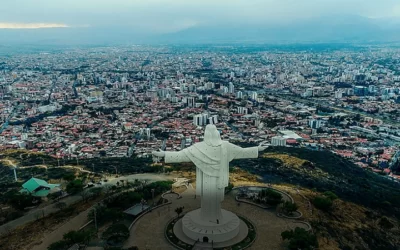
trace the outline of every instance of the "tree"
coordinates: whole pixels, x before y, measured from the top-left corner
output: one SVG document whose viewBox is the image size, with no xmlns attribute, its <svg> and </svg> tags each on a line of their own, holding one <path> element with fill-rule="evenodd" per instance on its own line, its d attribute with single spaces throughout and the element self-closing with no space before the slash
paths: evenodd
<svg viewBox="0 0 400 250">
<path fill-rule="evenodd" d="M 35 198 L 31 195 L 29 194 L 16 192 L 11 194 L 8 199 L 8 203 L 14 208 L 18 210 L 22 210 L 25 208 L 33 205 L 33 202 Z"/>
<path fill-rule="evenodd" d="M 281 236 L 283 240 L 289 240 L 289 242 L 288 249 L 293 250 L 299 250 L 297 249 L 306 250 L 311 250 L 318 247 L 318 243 L 317 238 L 316 236 L 308 232 L 305 229 L 297 227 L 293 230 L 288 230 L 281 233 Z"/>
<path fill-rule="evenodd" d="M 69 232 L 63 235 L 63 239 L 71 245 L 76 244 L 87 244 L 93 236 L 94 235 L 94 231 L 69 231 Z"/>
<path fill-rule="evenodd" d="M 69 173 L 65 174 L 62 178 L 67 181 L 70 182 L 74 180 L 76 179 L 74 178 L 76 178 L 74 173 Z"/>
<path fill-rule="evenodd" d="M 47 249 L 50 250 L 66 250 L 72 245 L 68 245 L 70 244 L 65 240 L 62 240 L 55 242 L 50 245 Z"/>
<path fill-rule="evenodd" d="M 103 191 L 103 188 L 101 187 L 93 187 L 95 188 L 91 188 L 89 191 L 92 197 L 96 197 L 101 195 Z"/>
<path fill-rule="evenodd" d="M 103 232 L 102 238 L 107 240 L 107 244 L 114 246 L 122 245 L 122 243 L 128 239 L 130 234 L 129 228 L 126 225 L 122 224 L 114 224 L 109 227 L 108 227 L 104 233 Z"/>
<path fill-rule="evenodd" d="M 83 201 L 86 202 L 90 199 L 91 195 L 91 194 L 90 190 L 86 189 L 87 190 L 84 190 L 79 193 L 82 198 Z"/>
<path fill-rule="evenodd" d="M 64 209 L 65 207 L 66 209 L 67 204 L 64 202 L 57 202 L 54 206 L 54 208 L 56 208 L 60 210 Z"/>
<path fill-rule="evenodd" d="M 84 185 L 82 181 L 78 179 L 75 179 L 67 184 L 66 189 L 67 193 L 72 194 L 76 194 L 82 191 L 84 187 Z"/>
<path fill-rule="evenodd" d="M 108 208 L 105 206 L 96 206 L 96 216 L 97 222 L 100 226 L 101 225 L 110 221 L 116 222 L 120 221 L 125 218 L 125 214 L 118 209 L 114 208 Z M 88 220 L 94 220 L 94 210 L 91 210 L 88 215 Z"/>
<path fill-rule="evenodd" d="M 175 213 L 176 211 L 178 218 L 180 215 L 183 211 L 184 207 L 182 206 L 183 207 L 178 207 L 175 209 Z"/>
<path fill-rule="evenodd" d="M 297 211 L 298 207 L 299 206 L 295 203 L 289 202 L 290 201 L 285 201 L 282 205 L 282 210 L 284 214 L 291 215 L 293 214 L 293 212 Z"/>
</svg>

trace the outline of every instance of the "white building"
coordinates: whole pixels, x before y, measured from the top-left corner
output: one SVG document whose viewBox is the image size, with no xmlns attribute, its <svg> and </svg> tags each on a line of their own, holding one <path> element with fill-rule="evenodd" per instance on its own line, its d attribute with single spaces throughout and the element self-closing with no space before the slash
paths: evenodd
<svg viewBox="0 0 400 250">
<path fill-rule="evenodd" d="M 188 97 L 187 99 L 187 103 L 188 107 L 195 107 L 195 97 Z"/>
<path fill-rule="evenodd" d="M 218 122 L 218 115 L 214 115 L 208 118 L 208 124 L 217 124 Z"/>
<path fill-rule="evenodd" d="M 238 91 L 236 94 L 236 98 L 239 99 L 243 99 L 243 92 L 242 91 Z"/>
<path fill-rule="evenodd" d="M 272 137 L 271 144 L 273 146 L 286 146 L 286 138 L 285 138 L 281 136 L 274 136 L 276 137 Z"/>
<path fill-rule="evenodd" d="M 252 92 L 251 95 L 251 99 L 253 100 L 257 100 L 258 96 L 258 93 L 256 92 Z"/>
<path fill-rule="evenodd" d="M 309 126 L 313 129 L 317 129 L 323 126 L 324 121 L 320 120 L 310 120 L 309 122 Z"/>
<path fill-rule="evenodd" d="M 197 126 L 203 126 L 207 125 L 208 121 L 208 117 L 209 119 L 208 114 L 204 113 L 205 114 L 199 114 L 194 116 L 193 119 L 193 124 Z"/>
<path fill-rule="evenodd" d="M 337 99 L 341 99 L 343 96 L 343 92 L 341 91 L 336 91 L 335 94 L 335 98 Z"/>
<path fill-rule="evenodd" d="M 234 84 L 231 82 L 229 82 L 229 88 L 228 86 L 229 90 L 229 93 L 234 94 L 234 89 L 235 91 Z"/>
<path fill-rule="evenodd" d="M 248 114 L 248 109 L 245 107 L 237 107 L 237 110 L 238 114 L 244 114 L 244 115 Z"/>
</svg>

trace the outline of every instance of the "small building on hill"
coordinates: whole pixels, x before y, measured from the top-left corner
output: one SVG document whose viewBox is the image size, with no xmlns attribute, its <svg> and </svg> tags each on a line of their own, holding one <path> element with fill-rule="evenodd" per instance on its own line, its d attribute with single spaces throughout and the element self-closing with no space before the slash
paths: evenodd
<svg viewBox="0 0 400 250">
<path fill-rule="evenodd" d="M 32 177 L 31 179 L 26 182 L 22 185 L 22 189 L 19 191 L 22 193 L 26 193 L 36 197 L 45 197 L 50 193 L 56 192 L 60 191 L 60 187 L 59 189 L 60 184 L 50 184 L 43 180 L 35 178 Z"/>
</svg>

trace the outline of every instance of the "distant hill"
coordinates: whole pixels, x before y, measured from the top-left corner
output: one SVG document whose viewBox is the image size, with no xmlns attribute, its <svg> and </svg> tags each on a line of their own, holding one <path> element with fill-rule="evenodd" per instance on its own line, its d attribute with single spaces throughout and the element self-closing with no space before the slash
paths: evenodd
<svg viewBox="0 0 400 250">
<path fill-rule="evenodd" d="M 239 26 L 211 27 L 203 26 L 190 28 L 173 34 L 166 35 L 160 38 L 161 41 L 183 43 L 208 43 L 239 42 L 260 43 L 265 42 L 276 43 L 313 42 L 354 42 L 358 43 L 379 42 L 389 42 L 400 41 L 400 25 L 396 25 L 396 19 L 386 23 L 380 19 L 373 19 L 357 16 L 342 16 L 330 16 L 317 18 L 291 23 L 282 24 L 250 26 L 243 25 Z"/>
<path fill-rule="evenodd" d="M 149 32 L 140 32 L 127 26 L 117 27 L 60 28 L 29 30 L 0 30 L 0 45 L 36 45 L 93 46 L 137 44 L 181 44 L 226 43 L 341 43 L 388 43 L 400 41 L 400 19 L 373 19 L 350 15 L 336 15 L 315 18 L 295 22 L 254 25 L 247 24 L 237 25 L 231 24 L 208 26 L 196 26 L 173 33 L 161 34 L 153 34 Z"/>
</svg>

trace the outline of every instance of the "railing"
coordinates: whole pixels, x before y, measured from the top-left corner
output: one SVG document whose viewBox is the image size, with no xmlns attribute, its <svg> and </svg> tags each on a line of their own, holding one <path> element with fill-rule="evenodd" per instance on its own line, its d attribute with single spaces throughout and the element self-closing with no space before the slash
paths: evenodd
<svg viewBox="0 0 400 250">
<path fill-rule="evenodd" d="M 136 222 L 142 217 L 153 210 L 154 210 L 161 207 L 167 205 L 169 205 L 173 202 L 168 201 L 167 203 L 164 203 L 160 205 L 154 207 L 150 207 L 145 210 L 137 217 L 135 219 L 130 225 L 129 228 L 130 231 L 131 229 Z"/>
<path fill-rule="evenodd" d="M 194 248 L 199 241 L 199 239 L 197 239 L 192 246 L 192 249 L 194 249 Z"/>
</svg>

